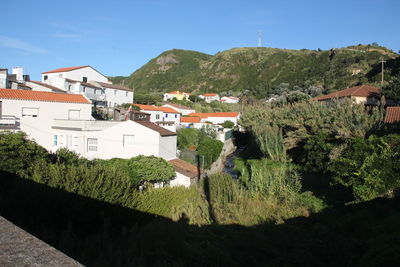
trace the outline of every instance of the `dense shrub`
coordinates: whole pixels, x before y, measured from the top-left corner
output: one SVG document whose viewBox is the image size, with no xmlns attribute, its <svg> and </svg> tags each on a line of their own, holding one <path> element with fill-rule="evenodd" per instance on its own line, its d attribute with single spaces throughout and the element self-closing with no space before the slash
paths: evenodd
<svg viewBox="0 0 400 267">
<path fill-rule="evenodd" d="M 368 200 L 391 193 L 400 187 L 400 135 L 389 135 L 381 137 L 371 136 L 367 139 L 359 138 L 355 138 L 339 157 L 332 162 L 330 169 L 334 174 L 335 180 L 339 183 L 352 189 L 354 197 L 359 201 L 363 201 Z"/>
<path fill-rule="evenodd" d="M 322 172 L 326 171 L 328 165 L 330 160 L 329 155 L 334 146 L 330 141 L 331 141 L 327 133 L 322 131 L 312 136 L 306 141 L 302 151 L 302 156 L 301 162 L 305 170 L 309 170 L 315 172 Z"/>
<path fill-rule="evenodd" d="M 201 159 L 201 166 L 205 168 L 209 168 L 214 161 L 217 160 L 222 150 L 223 144 L 221 141 L 206 137 L 201 142 L 197 150 L 199 158 Z"/>
<path fill-rule="evenodd" d="M 233 124 L 235 123 L 229 120 L 226 121 L 224 121 L 222 125 L 222 127 L 226 128 L 230 128 L 229 129 L 234 127 L 235 124 Z"/>
</svg>

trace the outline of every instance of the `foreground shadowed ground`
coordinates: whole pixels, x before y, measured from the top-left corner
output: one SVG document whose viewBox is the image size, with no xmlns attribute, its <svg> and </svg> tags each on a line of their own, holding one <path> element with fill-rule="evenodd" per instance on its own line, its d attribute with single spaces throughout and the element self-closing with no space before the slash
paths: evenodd
<svg viewBox="0 0 400 267">
<path fill-rule="evenodd" d="M 48 187 L 1 171 L 0 176 L 0 215 L 87 266 L 180 265 L 206 266 L 305 265 L 336 266 L 341 265 L 378 266 L 398 266 L 400 262 L 400 201 L 398 197 L 394 199 L 380 199 L 360 204 L 330 208 L 306 218 L 293 218 L 280 225 L 266 224 L 249 227 L 234 225 L 217 225 L 197 226 L 187 225 L 185 219 L 175 223 L 169 219 L 90 199 Z"/>
</svg>

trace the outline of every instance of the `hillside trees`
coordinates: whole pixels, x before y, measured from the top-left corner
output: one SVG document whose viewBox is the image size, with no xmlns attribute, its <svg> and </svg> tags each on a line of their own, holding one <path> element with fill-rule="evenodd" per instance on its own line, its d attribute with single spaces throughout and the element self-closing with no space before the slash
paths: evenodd
<svg viewBox="0 0 400 267">
<path fill-rule="evenodd" d="M 382 94 L 386 97 L 384 98 L 389 99 L 395 101 L 396 105 L 400 103 L 400 74 L 399 74 L 393 78 L 387 85 L 382 88 Z"/>
</svg>

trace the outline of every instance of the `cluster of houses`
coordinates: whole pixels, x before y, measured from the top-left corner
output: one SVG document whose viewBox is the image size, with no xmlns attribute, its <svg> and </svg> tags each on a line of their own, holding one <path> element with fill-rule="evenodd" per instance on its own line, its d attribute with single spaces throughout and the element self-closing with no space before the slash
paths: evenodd
<svg viewBox="0 0 400 267">
<path fill-rule="evenodd" d="M 221 102 L 222 103 L 235 104 L 239 102 L 240 100 L 239 98 L 231 96 L 227 96 L 221 97 L 218 94 L 214 93 L 205 93 L 207 94 L 202 94 L 198 96 L 199 98 L 203 99 L 205 103 L 210 103 L 213 101 Z M 166 101 L 174 99 L 190 101 L 189 97 L 192 95 L 189 93 L 177 91 L 173 91 L 171 92 L 165 93 L 164 96 L 163 100 Z"/>
<path fill-rule="evenodd" d="M 227 120 L 231 120 L 236 124 L 240 114 L 222 114 L 213 115 L 199 114 L 185 106 L 174 104 L 166 104 L 161 107 L 146 105 L 134 104 L 122 118 L 111 120 L 95 120 L 92 116 L 92 106 L 111 107 L 133 102 L 133 90 L 125 86 L 112 84 L 105 76 L 90 66 L 80 66 L 78 67 L 60 68 L 42 73 L 42 81 L 31 81 L 28 75 L 23 75 L 23 68 L 13 68 L 11 75 L 7 69 L 0 69 L 0 131 L 23 131 L 30 138 L 48 150 L 54 152 L 61 148 L 66 148 L 77 153 L 83 157 L 90 159 L 130 158 L 138 155 L 155 156 L 160 157 L 170 162 L 176 170 L 176 176 L 169 184 L 173 186 L 190 186 L 201 174 L 199 168 L 177 158 L 177 127 L 201 127 L 201 124 L 214 126 Z M 201 118 L 196 124 L 187 124 L 183 118 L 189 115 L 193 118 Z"/>
</svg>

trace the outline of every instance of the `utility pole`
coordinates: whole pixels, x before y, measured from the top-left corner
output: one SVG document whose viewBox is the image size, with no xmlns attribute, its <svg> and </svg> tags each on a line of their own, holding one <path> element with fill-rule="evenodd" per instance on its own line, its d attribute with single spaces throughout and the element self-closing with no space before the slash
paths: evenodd
<svg viewBox="0 0 400 267">
<path fill-rule="evenodd" d="M 383 88 L 384 78 L 384 63 L 387 62 L 383 60 L 383 56 L 381 59 L 381 69 L 382 75 L 381 79 L 382 77 L 381 81 L 381 85 Z"/>
</svg>

